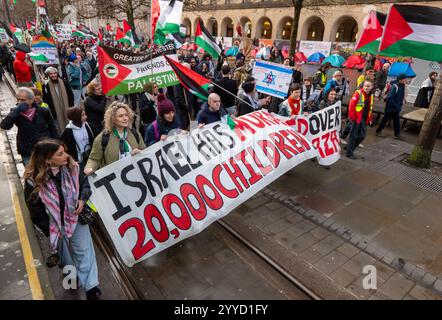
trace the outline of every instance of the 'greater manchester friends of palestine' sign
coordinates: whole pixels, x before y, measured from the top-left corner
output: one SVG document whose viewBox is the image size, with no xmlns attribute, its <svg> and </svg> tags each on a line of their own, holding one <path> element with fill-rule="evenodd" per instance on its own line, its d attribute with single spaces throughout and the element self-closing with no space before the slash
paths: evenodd
<svg viewBox="0 0 442 320">
<path fill-rule="evenodd" d="M 155 82 L 161 88 L 178 84 L 179 82 L 174 72 L 163 55 L 167 55 L 173 59 L 178 60 L 174 50 L 175 48 L 173 44 L 168 44 L 155 50 L 152 54 L 134 53 L 103 46 L 98 47 L 97 52 L 98 52 L 99 70 L 104 94 L 110 96 L 114 95 L 135 93 L 143 91 L 143 86 L 149 82 Z"/>
<path fill-rule="evenodd" d="M 92 190 L 91 200 L 94 204 L 119 254 L 127 266 L 131 266 L 185 239 L 202 231 L 215 221 L 223 217 L 249 198 L 289 170 L 306 160 L 316 157 L 318 153 L 310 141 L 275 116 L 265 111 L 258 111 L 234 119 L 236 125 L 233 131 L 228 125 L 218 122 L 193 130 L 188 134 L 181 134 L 156 143 L 135 156 L 122 159 L 97 171 L 95 176 L 89 178 Z"/>
</svg>

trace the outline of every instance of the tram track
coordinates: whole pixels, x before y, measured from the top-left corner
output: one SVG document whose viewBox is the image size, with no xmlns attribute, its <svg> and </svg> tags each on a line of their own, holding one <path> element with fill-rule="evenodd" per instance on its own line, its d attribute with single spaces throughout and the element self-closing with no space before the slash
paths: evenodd
<svg viewBox="0 0 442 320">
<path fill-rule="evenodd" d="M 96 246 L 100 251 L 109 265 L 112 275 L 118 284 L 125 296 L 129 300 L 142 300 L 146 298 L 138 286 L 136 281 L 131 275 L 129 268 L 122 262 L 121 258 L 117 255 L 109 237 L 104 229 L 102 222 L 98 218 L 90 227 L 93 240 Z M 258 259 L 267 266 L 293 286 L 293 290 L 297 290 L 304 295 L 306 299 L 315 300 L 322 300 L 321 296 L 313 291 L 294 275 L 287 270 L 276 261 L 268 254 L 255 245 L 245 237 L 231 225 L 222 219 L 214 223 L 231 238 L 235 239 L 239 245 L 248 250 L 256 257 L 249 260 L 256 262 Z M 17 166 L 17 159 L 11 143 L 9 135 L 5 134 L 7 142 L 6 148 L 9 149 L 8 156 L 13 163 Z M 12 95 L 15 94 L 9 78 L 6 81 Z M 20 180 L 19 170 L 16 168 L 15 173 Z"/>
</svg>

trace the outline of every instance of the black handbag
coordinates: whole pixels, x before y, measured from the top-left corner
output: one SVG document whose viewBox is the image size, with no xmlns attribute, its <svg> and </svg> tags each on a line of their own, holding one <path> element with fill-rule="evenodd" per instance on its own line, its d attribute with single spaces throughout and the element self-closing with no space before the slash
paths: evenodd
<svg viewBox="0 0 442 320">
<path fill-rule="evenodd" d="M 95 214 L 93 210 L 85 203 L 83 209 L 83 211 L 79 214 L 78 218 L 78 222 L 83 225 L 91 224 L 95 219 Z"/>
</svg>

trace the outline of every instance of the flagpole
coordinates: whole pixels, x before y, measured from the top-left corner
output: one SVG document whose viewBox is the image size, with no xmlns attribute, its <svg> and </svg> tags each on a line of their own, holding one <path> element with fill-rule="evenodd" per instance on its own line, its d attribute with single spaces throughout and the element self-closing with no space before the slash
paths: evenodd
<svg viewBox="0 0 442 320">
<path fill-rule="evenodd" d="M 390 5 L 385 22 L 382 35 L 381 38 L 377 52 L 378 56 L 381 52 L 381 47 L 384 40 L 385 33 L 386 33 L 385 31 L 388 24 L 389 19 L 390 17 L 390 13 L 392 9 L 393 5 L 394 4 L 390 4 Z"/>
<path fill-rule="evenodd" d="M 246 104 L 254 109 L 256 109 L 251 104 L 242 99 L 225 89 L 214 82 L 210 81 L 211 83 L 224 91 L 233 96 L 237 99 Z"/>
<path fill-rule="evenodd" d="M 150 28 L 149 28 L 151 31 L 151 45 L 150 52 L 151 70 L 151 76 L 153 80 L 153 61 L 152 63 L 153 55 L 153 47 L 154 41 L 153 43 L 154 37 L 154 30 L 152 30 L 152 23 L 153 5 L 153 0 L 151 0 L 151 5 L 150 12 L 151 10 L 150 23 Z"/>
</svg>

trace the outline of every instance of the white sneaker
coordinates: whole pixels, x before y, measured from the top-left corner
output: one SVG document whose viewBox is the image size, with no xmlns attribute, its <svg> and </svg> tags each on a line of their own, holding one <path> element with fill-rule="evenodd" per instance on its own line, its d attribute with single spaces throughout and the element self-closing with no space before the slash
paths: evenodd
<svg viewBox="0 0 442 320">
<path fill-rule="evenodd" d="M 347 142 L 343 139 L 341 137 L 340 142 L 341 144 L 346 145 L 347 145 Z"/>
<path fill-rule="evenodd" d="M 364 148 L 364 145 L 363 144 L 359 144 L 358 147 L 363 148 Z"/>
</svg>

